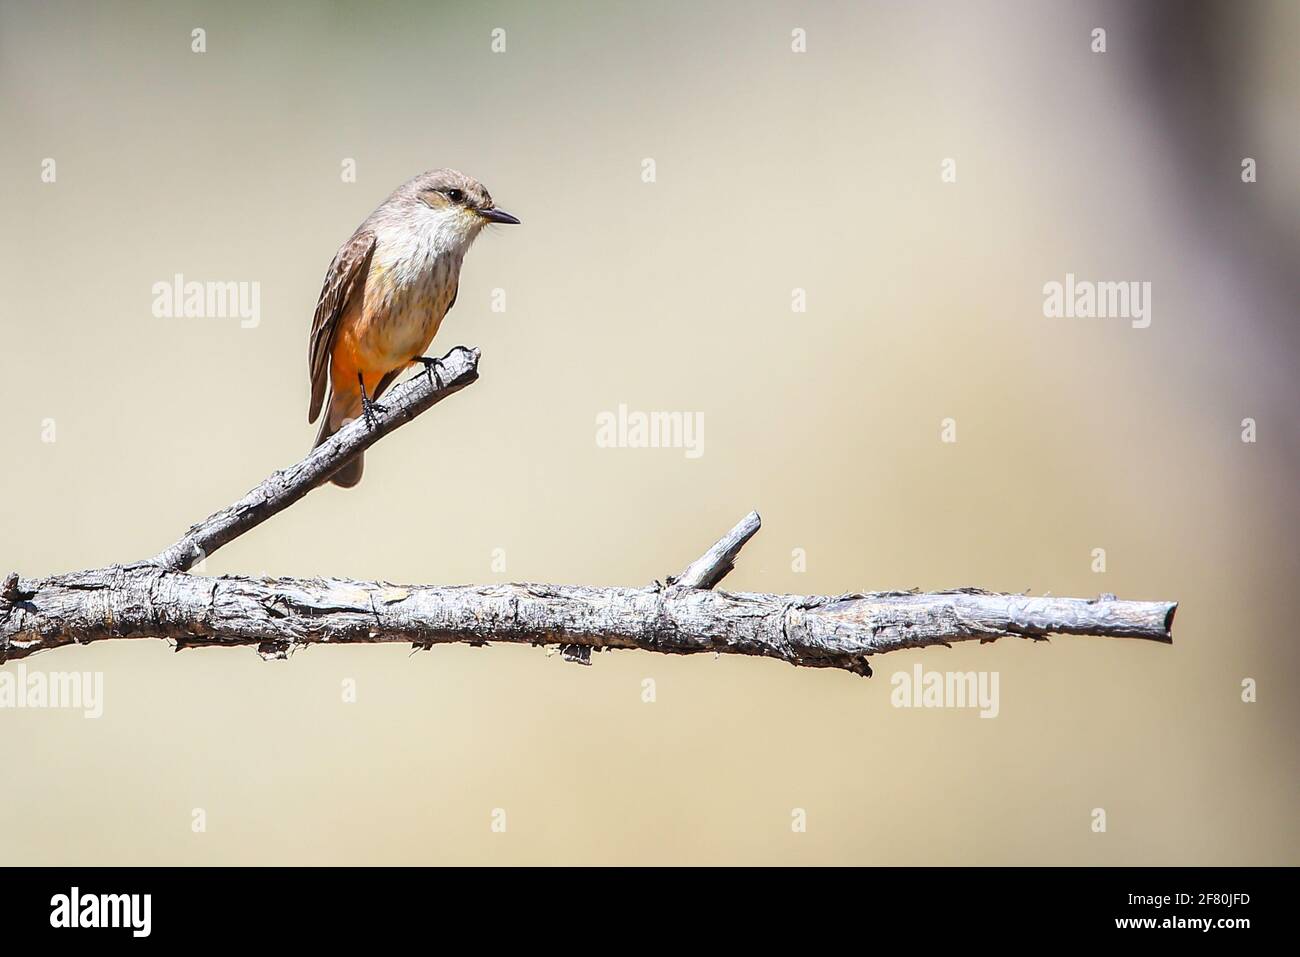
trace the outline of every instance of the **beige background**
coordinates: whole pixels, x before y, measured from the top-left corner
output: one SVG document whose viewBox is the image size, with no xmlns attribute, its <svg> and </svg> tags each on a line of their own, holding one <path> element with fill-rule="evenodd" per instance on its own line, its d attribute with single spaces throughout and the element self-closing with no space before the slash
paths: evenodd
<svg viewBox="0 0 1300 957">
<path fill-rule="evenodd" d="M 877 657 L 871 681 L 757 660 L 606 654 L 585 670 L 531 648 L 313 649 L 276 664 L 247 651 L 173 654 L 164 642 L 107 643 L 31 659 L 28 668 L 103 670 L 105 716 L 0 710 L 0 785 L 9 812 L 0 863 L 1300 863 L 1296 762 L 1297 388 L 1297 7 L 1293 4 L 473 4 L 36 4 L 0 6 L 1 299 L 0 570 L 36 575 L 144 557 L 308 448 L 306 336 L 325 265 L 356 224 L 402 179 L 439 164 L 471 172 L 525 224 L 484 234 L 466 261 L 458 304 L 434 345 L 482 347 L 482 381 L 377 446 L 358 490 L 324 489 L 209 559 L 205 573 L 330 574 L 411 582 L 530 580 L 638 585 L 680 569 L 751 506 L 765 518 L 727 587 L 793 593 L 955 585 L 1181 601 L 1173 647 L 1082 638 L 960 646 Z M 915 665 L 1000 672 L 1001 716 L 891 708 L 889 675 Z M 1041 288 L 1065 276 L 1153 283 L 1153 324 L 1043 318 Z M 261 324 L 151 316 L 151 285 L 174 275 L 261 283 Z M 596 448 L 595 414 L 618 407 L 703 412 L 706 453 Z M 1093 26 L 1108 28 L 1108 53 L 1088 51 Z M 1258 159 L 1259 183 L 1240 182 L 1241 157 Z M 958 443 L 938 441 L 943 417 L 958 420 Z M 791 314 L 791 288 L 807 289 L 808 313 Z M 207 29 L 207 53 L 190 53 L 191 28 Z M 489 52 L 492 28 L 507 29 L 507 53 Z M 807 29 L 808 53 L 790 52 L 792 28 Z M 807 809 L 808 833 L 791 833 L 791 809 Z M 939 182 L 944 157 L 957 159 L 958 183 Z M 1239 441 L 1245 416 L 1258 420 L 1258 443 Z M 1239 700 L 1244 677 L 1259 681 L 1258 703 Z M 490 833 L 492 809 L 507 811 L 508 833 Z M 1089 830 L 1095 807 L 1108 810 L 1108 833 Z M 642 158 L 656 159 L 658 182 L 640 182 Z M 358 183 L 339 181 L 344 158 L 357 160 Z M 508 291 L 504 315 L 488 308 L 492 288 Z M 1107 549 L 1108 572 L 1089 570 L 1094 547 Z M 57 183 L 39 181 L 44 157 L 57 160 Z M 192 809 L 206 810 L 207 833 L 191 832 Z"/>
</svg>

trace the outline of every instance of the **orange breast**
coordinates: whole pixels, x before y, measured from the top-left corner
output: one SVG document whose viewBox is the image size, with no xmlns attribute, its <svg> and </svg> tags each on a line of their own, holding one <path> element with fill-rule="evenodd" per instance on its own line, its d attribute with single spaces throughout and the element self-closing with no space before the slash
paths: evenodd
<svg viewBox="0 0 1300 957">
<path fill-rule="evenodd" d="M 377 263 L 372 266 L 361 302 L 348 309 L 341 318 L 333 349 L 331 377 L 334 390 L 340 393 L 357 392 L 357 373 L 364 375 L 368 394 L 384 375 L 404 367 L 428 349 L 455 293 L 457 263 L 437 261 L 433 268 L 408 281 L 396 281 L 397 271 Z"/>
</svg>

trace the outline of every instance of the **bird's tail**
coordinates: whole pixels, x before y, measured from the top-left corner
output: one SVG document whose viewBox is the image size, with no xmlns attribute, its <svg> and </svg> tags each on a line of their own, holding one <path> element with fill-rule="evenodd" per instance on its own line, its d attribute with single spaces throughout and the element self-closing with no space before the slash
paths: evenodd
<svg viewBox="0 0 1300 957">
<path fill-rule="evenodd" d="M 322 418 L 321 424 L 312 449 L 320 446 L 338 431 L 347 418 L 345 409 L 337 396 L 331 395 L 329 403 Z M 330 482 L 342 488 L 351 488 L 358 484 L 362 476 L 364 467 L 364 453 L 359 453 L 331 476 Z"/>
</svg>

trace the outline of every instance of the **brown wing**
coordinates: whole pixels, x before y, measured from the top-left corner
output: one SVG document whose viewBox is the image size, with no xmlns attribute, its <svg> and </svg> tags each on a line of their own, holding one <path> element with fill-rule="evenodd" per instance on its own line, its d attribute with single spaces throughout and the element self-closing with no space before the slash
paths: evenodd
<svg viewBox="0 0 1300 957">
<path fill-rule="evenodd" d="M 311 399 L 308 422 L 314 422 L 322 407 L 328 382 L 328 370 L 331 347 L 339 321 L 353 296 L 361 294 L 376 244 L 374 233 L 358 232 L 336 254 L 327 272 L 314 317 L 309 346 L 309 371 L 311 386 Z"/>
</svg>

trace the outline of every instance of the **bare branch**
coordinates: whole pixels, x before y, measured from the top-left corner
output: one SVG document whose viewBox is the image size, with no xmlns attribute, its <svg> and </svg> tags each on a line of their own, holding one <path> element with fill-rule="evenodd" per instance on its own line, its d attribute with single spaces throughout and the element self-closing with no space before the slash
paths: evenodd
<svg viewBox="0 0 1300 957">
<path fill-rule="evenodd" d="M 283 657 L 309 644 L 411 642 L 422 649 L 453 641 L 481 645 L 491 641 L 559 646 L 566 659 L 589 664 L 592 650 L 622 648 L 673 654 L 717 653 L 770 657 L 798 665 L 870 674 L 869 656 L 901 649 L 1014 636 L 1039 639 L 1053 633 L 1170 641 L 1175 603 L 1121 601 L 1108 594 L 1092 600 L 989 593 L 974 588 L 935 593 L 891 592 L 821 596 L 730 593 L 710 590 L 732 569 L 740 549 L 760 527 L 759 515 L 752 511 L 669 585 L 640 589 L 522 584 L 446 587 L 332 579 L 199 577 L 184 573 L 197 561 L 292 504 L 377 440 L 477 379 L 478 351 L 457 346 L 441 362 L 440 378 L 416 375 L 384 397 L 386 409 L 373 428 L 359 418 L 297 464 L 274 474 L 237 502 L 196 525 L 152 561 L 35 579 L 10 574 L 0 583 L 0 663 L 63 646 L 110 639 L 169 638 L 180 648 L 255 646 L 264 657 Z"/>
<path fill-rule="evenodd" d="M 108 639 L 172 638 L 179 648 L 255 646 L 266 657 L 281 657 L 308 644 L 411 642 L 423 647 L 450 642 L 508 642 L 596 649 L 624 648 L 674 654 L 709 652 L 777 658 L 793 664 L 869 674 L 868 656 L 902 649 L 1015 636 L 1038 638 L 1054 633 L 1170 641 L 1174 603 L 1121 601 L 1110 596 L 1089 600 L 986 593 L 975 589 L 935 593 L 889 592 L 832 596 L 769 595 L 658 587 L 639 589 L 523 584 L 441 587 L 330 579 L 203 577 L 137 564 L 18 582 L 19 601 L 0 601 L 0 660 L 23 658 L 41 650 Z"/>
<path fill-rule="evenodd" d="M 295 465 L 274 473 L 238 501 L 191 527 L 181 539 L 150 560 L 150 564 L 177 571 L 186 571 L 224 545 L 293 504 L 323 482 L 354 456 L 450 395 L 476 381 L 479 351 L 458 345 L 440 360 L 436 373 L 417 375 L 399 384 L 383 397 L 384 413 L 377 413 L 373 428 L 362 418 L 352 421 Z"/>
<path fill-rule="evenodd" d="M 734 562 L 740 550 L 761 527 L 761 520 L 757 511 L 751 511 L 701 557 L 694 562 L 671 583 L 679 587 L 708 589 L 712 588 L 734 569 Z"/>
</svg>

